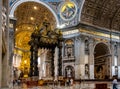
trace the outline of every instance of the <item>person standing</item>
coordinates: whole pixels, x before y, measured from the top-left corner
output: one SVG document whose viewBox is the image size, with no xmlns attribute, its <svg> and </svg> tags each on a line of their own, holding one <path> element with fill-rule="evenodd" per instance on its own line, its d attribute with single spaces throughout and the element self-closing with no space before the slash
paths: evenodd
<svg viewBox="0 0 120 89">
<path fill-rule="evenodd" d="M 118 89 L 117 86 L 118 84 L 116 76 L 112 77 L 114 78 L 112 84 L 113 82 L 113 89 Z"/>
<path fill-rule="evenodd" d="M 70 85 L 73 86 L 73 79 L 71 77 L 70 81 Z"/>
</svg>

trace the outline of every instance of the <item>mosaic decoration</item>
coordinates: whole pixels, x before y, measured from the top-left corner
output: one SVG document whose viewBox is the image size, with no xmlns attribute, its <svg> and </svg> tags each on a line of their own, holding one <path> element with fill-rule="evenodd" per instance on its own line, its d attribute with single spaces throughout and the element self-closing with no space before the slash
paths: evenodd
<svg viewBox="0 0 120 89">
<path fill-rule="evenodd" d="M 74 2 L 68 1 L 70 2 L 66 2 L 61 6 L 60 11 L 60 15 L 62 19 L 68 21 L 68 20 L 72 20 L 75 16 L 77 11 L 77 7 Z"/>
</svg>

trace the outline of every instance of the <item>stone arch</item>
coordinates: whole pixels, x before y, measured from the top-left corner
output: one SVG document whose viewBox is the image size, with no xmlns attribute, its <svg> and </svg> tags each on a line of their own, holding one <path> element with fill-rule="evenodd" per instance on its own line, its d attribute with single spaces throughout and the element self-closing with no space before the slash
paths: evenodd
<svg viewBox="0 0 120 89">
<path fill-rule="evenodd" d="M 110 78 L 110 51 L 108 45 L 104 44 L 106 43 L 100 42 L 96 44 L 94 50 L 94 71 L 95 79 L 106 79 Z"/>
<path fill-rule="evenodd" d="M 104 42 L 96 42 L 93 47 L 94 50 L 95 48 L 98 44 L 103 44 L 106 48 L 107 46 L 107 49 L 110 55 L 111 52 L 110 47 L 110 45 Z"/>
<path fill-rule="evenodd" d="M 14 4 L 12 5 L 10 11 L 9 15 L 12 19 L 14 16 L 14 12 L 19 5 L 25 2 L 34 2 L 44 5 L 47 9 L 48 7 L 48 11 L 49 9 L 54 16 L 56 20 L 57 24 L 58 27 L 59 25 L 59 20 L 57 14 L 55 12 L 49 5 L 42 1 L 38 0 L 20 0 L 18 1 Z"/>
<path fill-rule="evenodd" d="M 105 42 L 99 41 L 101 42 L 97 42 L 93 45 L 93 49 L 95 49 L 96 45 L 100 44 L 101 43 L 105 45 L 103 46 L 106 46 L 109 53 L 110 55 L 111 53 L 111 51 L 110 44 Z"/>
</svg>

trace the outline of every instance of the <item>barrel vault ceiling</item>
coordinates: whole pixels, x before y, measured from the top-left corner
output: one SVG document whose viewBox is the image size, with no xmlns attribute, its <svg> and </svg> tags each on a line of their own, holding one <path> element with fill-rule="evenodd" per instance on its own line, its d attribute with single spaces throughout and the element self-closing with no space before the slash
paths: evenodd
<svg viewBox="0 0 120 89">
<path fill-rule="evenodd" d="M 81 21 L 82 22 L 89 24 L 96 25 L 100 27 L 106 28 L 112 30 L 116 31 L 120 31 L 120 0 L 85 0 L 85 1 L 82 12 Z"/>
</svg>

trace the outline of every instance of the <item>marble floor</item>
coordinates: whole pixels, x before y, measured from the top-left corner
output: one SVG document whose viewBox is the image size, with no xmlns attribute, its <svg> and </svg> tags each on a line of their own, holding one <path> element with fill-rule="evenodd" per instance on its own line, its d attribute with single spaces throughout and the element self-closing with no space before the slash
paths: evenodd
<svg viewBox="0 0 120 89">
<path fill-rule="evenodd" d="M 94 89 L 95 88 L 95 84 L 98 83 L 107 83 L 108 88 L 111 89 L 112 89 L 112 82 L 82 82 L 81 84 L 77 83 L 73 84 L 75 85 L 69 86 L 62 86 L 58 85 L 56 86 L 52 85 L 40 86 L 33 86 L 29 87 L 25 84 L 20 85 L 22 86 L 14 85 L 15 86 L 11 89 Z M 120 83 L 118 83 L 118 89 L 120 89 Z"/>
</svg>

